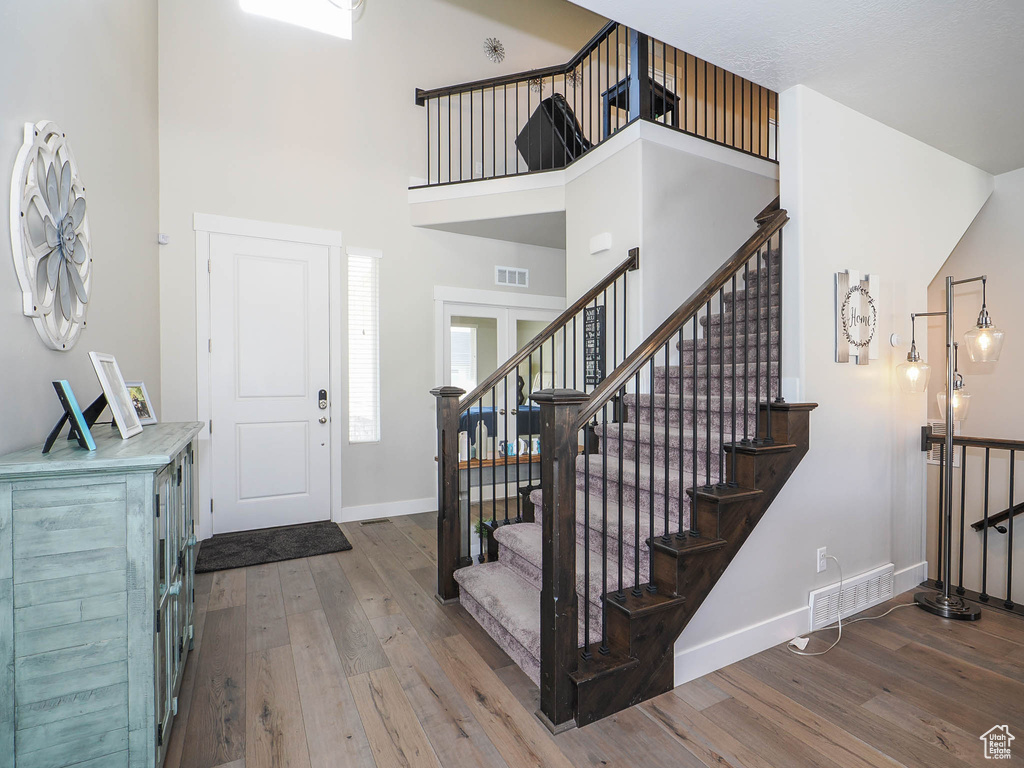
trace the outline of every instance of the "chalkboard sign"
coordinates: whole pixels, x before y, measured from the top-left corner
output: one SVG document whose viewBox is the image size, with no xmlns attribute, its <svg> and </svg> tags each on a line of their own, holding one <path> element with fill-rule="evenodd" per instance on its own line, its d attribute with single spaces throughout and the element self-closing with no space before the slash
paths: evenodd
<svg viewBox="0 0 1024 768">
<path fill-rule="evenodd" d="M 586 386 L 597 386 L 602 382 L 605 376 L 605 309 L 603 305 L 584 308 L 584 382 Z"/>
</svg>

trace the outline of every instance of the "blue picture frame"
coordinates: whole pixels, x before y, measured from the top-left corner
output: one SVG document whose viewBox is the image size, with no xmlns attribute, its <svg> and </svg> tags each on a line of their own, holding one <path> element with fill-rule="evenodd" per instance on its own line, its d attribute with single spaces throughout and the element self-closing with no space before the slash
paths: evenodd
<svg viewBox="0 0 1024 768">
<path fill-rule="evenodd" d="M 91 451 L 96 450 L 96 444 L 88 424 L 70 385 L 66 379 L 51 382 L 64 409 L 64 414 L 49 435 L 44 445 L 43 454 L 48 453 L 54 442 L 62 429 L 65 422 L 70 421 L 71 425 L 69 439 L 76 439 L 81 447 Z"/>
</svg>

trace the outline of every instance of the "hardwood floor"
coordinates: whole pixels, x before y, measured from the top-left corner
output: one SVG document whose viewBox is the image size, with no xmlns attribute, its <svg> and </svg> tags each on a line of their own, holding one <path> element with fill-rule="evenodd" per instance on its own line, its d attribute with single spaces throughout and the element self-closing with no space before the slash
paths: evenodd
<svg viewBox="0 0 1024 768">
<path fill-rule="evenodd" d="M 460 606 L 440 606 L 434 598 L 434 514 L 342 526 L 355 548 L 349 552 L 197 576 L 196 646 L 187 663 L 166 768 L 333 768 L 353 766 L 692 766 L 864 768 L 868 766 L 953 767 L 986 764 L 980 735 L 996 724 L 1006 725 L 1020 738 L 1011 765 L 1024 763 L 1024 620 L 988 609 L 979 623 L 948 622 L 911 608 L 900 608 L 884 619 L 845 626 L 841 644 L 823 657 L 798 657 L 778 646 L 599 722 L 552 737 L 535 717 L 539 691 Z M 911 598 L 907 593 L 867 612 L 871 616 Z M 833 637 L 811 640 L 808 651 L 822 650 Z"/>
</svg>

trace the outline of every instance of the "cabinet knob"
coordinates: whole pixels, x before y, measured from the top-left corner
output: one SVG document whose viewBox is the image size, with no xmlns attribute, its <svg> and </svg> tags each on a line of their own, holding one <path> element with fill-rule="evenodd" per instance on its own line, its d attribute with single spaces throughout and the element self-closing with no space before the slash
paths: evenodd
<svg viewBox="0 0 1024 768">
<path fill-rule="evenodd" d="M 180 579 L 175 582 L 171 584 L 168 590 L 168 593 L 175 596 L 180 594 L 182 586 L 182 582 Z"/>
</svg>

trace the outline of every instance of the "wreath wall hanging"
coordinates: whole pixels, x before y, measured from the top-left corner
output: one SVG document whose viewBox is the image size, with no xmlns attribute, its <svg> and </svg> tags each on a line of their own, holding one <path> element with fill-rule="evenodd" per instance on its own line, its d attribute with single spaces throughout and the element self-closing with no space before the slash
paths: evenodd
<svg viewBox="0 0 1024 768">
<path fill-rule="evenodd" d="M 856 272 L 849 270 L 835 274 L 836 308 L 836 362 L 847 363 L 854 357 L 858 365 L 867 365 L 871 359 L 877 359 L 878 313 L 876 304 L 877 276 L 868 274 L 861 278 Z"/>
</svg>

